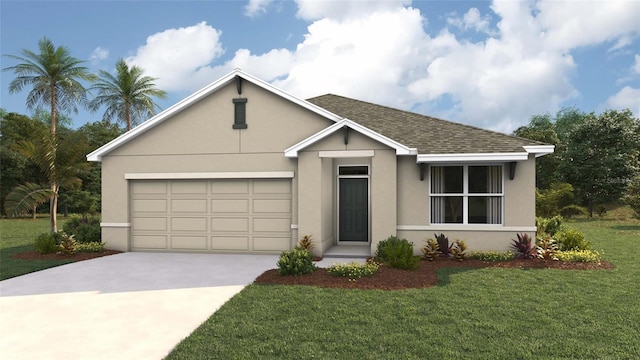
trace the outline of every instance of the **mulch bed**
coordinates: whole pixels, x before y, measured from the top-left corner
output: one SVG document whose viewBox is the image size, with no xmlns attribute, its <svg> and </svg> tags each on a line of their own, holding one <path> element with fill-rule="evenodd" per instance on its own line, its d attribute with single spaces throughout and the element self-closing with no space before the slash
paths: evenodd
<svg viewBox="0 0 640 360">
<path fill-rule="evenodd" d="M 268 270 L 255 279 L 255 283 L 262 284 L 307 285 L 334 288 L 365 289 L 394 290 L 431 287 L 438 284 L 437 269 L 454 267 L 469 268 L 484 268 L 488 267 L 509 268 L 547 268 L 567 270 L 581 270 L 610 269 L 615 268 L 612 264 L 602 261 L 599 265 L 595 263 L 565 262 L 537 259 L 526 260 L 522 259 L 516 259 L 507 261 L 491 262 L 474 259 L 468 259 L 461 262 L 443 258 L 432 261 L 421 260 L 417 271 L 393 269 L 381 266 L 375 274 L 369 277 L 364 277 L 351 282 L 348 278 L 329 274 L 323 267 L 310 274 L 295 276 L 282 276 L 278 274 L 277 269 Z"/>
<path fill-rule="evenodd" d="M 109 250 L 105 250 L 100 252 L 79 252 L 75 254 L 71 255 L 58 254 L 54 253 L 50 254 L 41 254 L 37 251 L 33 251 L 18 253 L 11 256 L 11 258 L 17 259 L 30 260 L 67 260 L 78 261 L 87 260 L 110 255 L 121 253 L 121 251 Z"/>
</svg>

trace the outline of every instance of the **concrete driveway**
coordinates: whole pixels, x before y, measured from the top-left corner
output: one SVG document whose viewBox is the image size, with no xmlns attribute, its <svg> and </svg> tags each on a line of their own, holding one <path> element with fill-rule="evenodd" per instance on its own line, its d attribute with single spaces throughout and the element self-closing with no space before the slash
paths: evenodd
<svg viewBox="0 0 640 360">
<path fill-rule="evenodd" d="M 5 360 L 14 359 L 161 359 L 180 341 L 187 336 L 223 304 L 266 270 L 276 267 L 277 255 L 170 254 L 150 253 L 124 253 L 70 264 L 6 280 L 0 282 L 0 358 Z"/>
</svg>

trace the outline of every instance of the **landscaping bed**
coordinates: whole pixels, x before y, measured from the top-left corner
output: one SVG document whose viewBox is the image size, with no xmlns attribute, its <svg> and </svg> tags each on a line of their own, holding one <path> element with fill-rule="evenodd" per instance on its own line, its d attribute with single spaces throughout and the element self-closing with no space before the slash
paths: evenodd
<svg viewBox="0 0 640 360">
<path fill-rule="evenodd" d="M 41 254 L 36 251 L 32 251 L 17 253 L 12 255 L 11 258 L 15 259 L 26 260 L 65 260 L 78 261 L 87 260 L 110 255 L 121 253 L 121 251 L 111 250 L 105 250 L 98 252 L 78 252 L 74 254 L 60 254 L 56 253 L 46 254 Z"/>
<path fill-rule="evenodd" d="M 260 284 L 305 285 L 336 288 L 393 290 L 430 287 L 438 284 L 439 280 L 437 270 L 445 268 L 546 268 L 568 270 L 579 270 L 612 269 L 613 265 L 604 261 L 599 263 L 581 262 L 567 262 L 539 259 L 515 259 L 503 261 L 485 261 L 474 259 L 467 259 L 461 262 L 443 258 L 439 258 L 432 261 L 421 260 L 416 271 L 395 269 L 381 266 L 373 276 L 359 278 L 355 280 L 330 274 L 325 268 L 320 268 L 310 274 L 291 276 L 280 276 L 277 269 L 268 270 L 255 279 L 255 283 Z"/>
</svg>

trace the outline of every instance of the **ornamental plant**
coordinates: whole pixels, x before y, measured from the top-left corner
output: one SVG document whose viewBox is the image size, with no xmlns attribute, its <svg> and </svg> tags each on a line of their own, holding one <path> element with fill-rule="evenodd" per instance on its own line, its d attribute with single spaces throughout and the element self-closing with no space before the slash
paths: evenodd
<svg viewBox="0 0 640 360">
<path fill-rule="evenodd" d="M 488 251 L 474 251 L 469 254 L 469 257 L 472 258 L 484 261 L 494 262 L 501 261 L 507 261 L 511 260 L 515 257 L 514 253 L 510 251 L 506 252 Z"/>
<path fill-rule="evenodd" d="M 436 240 L 438 244 L 440 252 L 441 252 L 442 256 L 447 257 L 451 256 L 450 252 L 451 250 L 448 237 L 441 233 L 440 235 L 434 234 Z"/>
<path fill-rule="evenodd" d="M 61 241 L 60 242 L 59 249 L 60 249 L 59 253 L 61 254 L 68 255 L 72 255 L 76 253 L 77 249 L 77 243 L 73 235 L 69 235 L 63 232 L 60 232 Z"/>
<path fill-rule="evenodd" d="M 312 260 L 313 256 L 309 250 L 296 247 L 290 251 L 286 251 L 282 252 L 277 263 L 278 269 L 278 273 L 281 275 L 302 275 L 311 273 L 317 269 Z"/>
<path fill-rule="evenodd" d="M 420 261 L 418 257 L 414 256 L 413 252 L 414 250 L 414 244 L 405 239 L 400 239 L 394 236 L 392 236 L 387 239 L 379 242 L 378 247 L 376 252 L 376 256 L 391 268 L 410 270 L 416 270 Z"/>
<path fill-rule="evenodd" d="M 429 261 L 433 261 L 436 257 L 441 255 L 441 251 L 439 250 L 439 246 L 436 240 L 434 239 L 427 239 L 426 241 L 426 245 L 422 247 L 423 258 Z"/>
<path fill-rule="evenodd" d="M 451 248 L 450 252 L 454 259 L 459 261 L 463 261 L 465 257 L 465 252 L 467 248 L 466 243 L 462 240 L 455 240 L 451 247 Z"/>
<path fill-rule="evenodd" d="M 523 259 L 531 259 L 537 257 L 537 249 L 533 246 L 533 242 L 530 236 L 525 233 L 517 234 L 517 240 L 513 239 L 513 242 L 511 246 L 517 253 L 517 257 Z"/>
<path fill-rule="evenodd" d="M 298 245 L 298 247 L 302 249 L 309 250 L 309 251 L 313 249 L 314 247 L 313 241 L 311 235 L 305 235 L 299 240 Z"/>
<path fill-rule="evenodd" d="M 558 260 L 555 254 L 558 250 L 557 241 L 547 234 L 543 234 L 536 237 L 536 243 L 537 257 L 542 259 L 549 260 Z"/>
<path fill-rule="evenodd" d="M 365 264 L 355 261 L 344 264 L 333 264 L 327 268 L 327 272 L 333 275 L 337 276 L 348 277 L 350 281 L 355 281 L 360 278 L 370 276 L 376 273 L 381 264 L 372 259 L 368 259 Z"/>
</svg>

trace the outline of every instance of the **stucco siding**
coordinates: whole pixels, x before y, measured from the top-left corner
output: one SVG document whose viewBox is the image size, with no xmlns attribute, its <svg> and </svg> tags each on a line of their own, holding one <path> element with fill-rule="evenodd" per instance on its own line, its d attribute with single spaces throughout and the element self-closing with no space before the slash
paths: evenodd
<svg viewBox="0 0 640 360">
<path fill-rule="evenodd" d="M 374 255 L 378 242 L 392 235 L 396 235 L 397 215 L 397 157 L 394 150 L 377 150 L 372 160 L 370 185 L 371 187 L 371 255 Z"/>
</svg>

